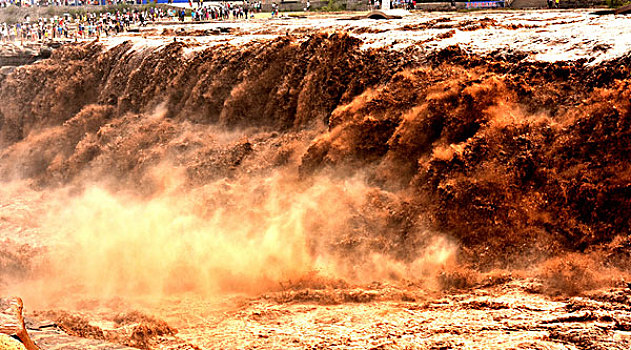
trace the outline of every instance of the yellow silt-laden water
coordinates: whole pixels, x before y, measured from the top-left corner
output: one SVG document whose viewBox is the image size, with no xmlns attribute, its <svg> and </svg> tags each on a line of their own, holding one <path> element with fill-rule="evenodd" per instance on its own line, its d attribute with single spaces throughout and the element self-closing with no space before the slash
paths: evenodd
<svg viewBox="0 0 631 350">
<path fill-rule="evenodd" d="M 0 333 L 0 350 L 26 350 L 25 346 L 19 341 L 8 335 Z"/>
</svg>

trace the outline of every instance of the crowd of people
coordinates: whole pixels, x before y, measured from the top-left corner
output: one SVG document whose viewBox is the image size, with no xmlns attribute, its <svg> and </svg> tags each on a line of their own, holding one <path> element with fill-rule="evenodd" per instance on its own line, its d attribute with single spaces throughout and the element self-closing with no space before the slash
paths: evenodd
<svg viewBox="0 0 631 350">
<path fill-rule="evenodd" d="M 138 4 L 158 3 L 154 0 L 0 0 L 0 8 L 11 6 L 11 5 L 20 7 L 43 6 L 72 6 L 95 5 L 110 5 L 131 4 L 129 5 Z M 261 1 L 259 1 L 247 6 L 253 10 L 261 10 L 262 5 Z M 194 1 L 198 3 L 202 7 L 205 1 L 201 0 L 189 0 L 189 3 L 192 8 L 193 2 Z M 172 4 L 172 0 L 167 2 Z"/>
<path fill-rule="evenodd" d="M 70 39 L 89 38 L 114 35 L 128 30 L 131 25 L 143 25 L 148 21 L 166 20 L 170 13 L 160 8 L 150 8 L 144 11 L 134 10 L 98 13 L 90 13 L 73 15 L 67 14 L 50 18 L 40 18 L 33 20 L 28 16 L 22 21 L 11 25 L 6 23 L 0 24 L 0 41 L 35 41 L 61 39 Z"/>
<path fill-rule="evenodd" d="M 416 5 L 417 1 L 415 0 L 392 0 L 390 3 L 390 8 L 395 9 L 401 9 L 412 10 L 416 8 Z M 380 0 L 369 0 L 369 2 L 368 3 L 371 9 L 380 9 L 381 7 L 382 1 Z M 450 0 L 453 1 L 455 0 Z"/>
<path fill-rule="evenodd" d="M 10 6 L 10 5 L 26 7 L 37 6 L 72 6 L 95 5 L 106 5 L 129 4 L 138 4 L 147 3 L 147 0 L 0 0 L 0 8 Z"/>
<path fill-rule="evenodd" d="M 0 41 L 24 41 L 71 40 L 109 36 L 128 31 L 131 26 L 145 26 L 148 22 L 185 20 L 189 12 L 192 21 L 239 19 L 247 19 L 255 12 L 260 11 L 261 1 L 253 3 L 244 2 L 241 6 L 228 3 L 222 3 L 211 6 L 204 6 L 202 2 L 198 7 L 194 8 L 187 13 L 184 9 L 152 7 L 142 10 L 138 9 L 132 10 L 119 10 L 115 12 L 91 13 L 71 15 L 67 14 L 50 18 L 40 18 L 33 20 L 27 16 L 23 21 L 14 24 L 0 23 Z"/>
<path fill-rule="evenodd" d="M 261 1 L 250 3 L 246 1 L 240 5 L 234 5 L 230 3 L 222 3 L 212 6 L 204 6 L 203 2 L 198 2 L 199 6 L 191 11 L 191 17 L 192 21 L 198 21 L 228 19 L 232 16 L 233 19 L 248 19 L 256 12 L 260 12 L 262 7 Z M 179 20 L 184 21 L 185 12 L 183 9 L 179 11 Z"/>
</svg>

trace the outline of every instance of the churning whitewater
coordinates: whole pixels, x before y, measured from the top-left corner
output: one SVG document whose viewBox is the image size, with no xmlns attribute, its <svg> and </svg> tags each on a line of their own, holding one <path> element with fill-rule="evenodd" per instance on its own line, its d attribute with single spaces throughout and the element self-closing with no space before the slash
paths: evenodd
<svg viewBox="0 0 631 350">
<path fill-rule="evenodd" d="M 21 295 L 33 322 L 53 324 L 62 332 L 49 339 L 44 326 L 33 330 L 33 337 L 45 345 L 60 334 L 148 349 L 255 348 L 483 348 L 624 348 L 631 325 L 628 303 L 631 158 L 630 18 L 596 17 L 584 11 L 421 14 L 382 22 L 311 17 L 289 21 L 229 23 L 203 25 L 150 26 L 141 33 L 62 45 L 47 59 L 0 73 L 0 295 Z M 469 330 L 455 329 L 455 324 L 471 325 Z"/>
</svg>

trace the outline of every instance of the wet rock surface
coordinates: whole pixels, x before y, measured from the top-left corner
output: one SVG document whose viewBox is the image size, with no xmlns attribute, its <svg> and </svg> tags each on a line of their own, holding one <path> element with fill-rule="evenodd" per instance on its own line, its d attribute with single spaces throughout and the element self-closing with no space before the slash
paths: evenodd
<svg viewBox="0 0 631 350">
<path fill-rule="evenodd" d="M 44 44 L 39 44 L 31 43 L 23 45 L 8 43 L 0 43 L 0 68 L 4 69 L 0 71 L 0 75 L 6 75 L 9 70 L 5 68 L 31 64 L 42 59 L 49 58 L 52 53 L 52 49 Z"/>
</svg>

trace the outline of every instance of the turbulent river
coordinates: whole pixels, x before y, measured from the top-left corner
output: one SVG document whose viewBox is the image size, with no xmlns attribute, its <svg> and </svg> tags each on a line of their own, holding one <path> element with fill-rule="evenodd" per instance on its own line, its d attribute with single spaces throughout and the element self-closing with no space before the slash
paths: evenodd
<svg viewBox="0 0 631 350">
<path fill-rule="evenodd" d="M 513 12 L 425 14 L 392 21 L 344 20 L 334 17 L 149 27 L 137 34 L 64 45 L 47 58 L 0 76 L 0 295 L 22 295 L 33 320 L 47 321 L 64 331 L 37 337 L 52 349 L 83 348 L 79 340 L 91 339 L 144 348 L 342 348 L 378 346 L 382 348 L 533 348 L 623 348 L 629 344 L 628 292 L 631 201 L 631 17 L 594 16 L 585 11 Z M 79 337 L 72 341 L 54 340 L 63 334 Z M 529 324 L 515 310 L 528 310 Z M 565 322 L 582 322 L 578 328 L 566 327 Z M 471 325 L 467 331 L 453 326 L 457 323 Z"/>
</svg>

